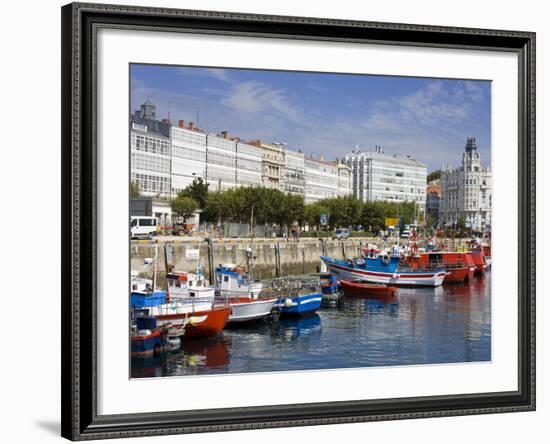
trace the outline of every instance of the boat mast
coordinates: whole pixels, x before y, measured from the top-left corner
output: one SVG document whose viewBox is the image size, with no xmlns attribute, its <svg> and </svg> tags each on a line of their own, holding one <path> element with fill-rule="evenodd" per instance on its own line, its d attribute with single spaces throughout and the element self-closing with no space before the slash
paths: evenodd
<svg viewBox="0 0 550 444">
<path fill-rule="evenodd" d="M 156 286 L 156 278 L 157 264 L 158 250 L 158 246 L 155 242 L 155 256 L 154 260 L 153 277 L 153 286 L 152 290 L 154 293 Z"/>
</svg>

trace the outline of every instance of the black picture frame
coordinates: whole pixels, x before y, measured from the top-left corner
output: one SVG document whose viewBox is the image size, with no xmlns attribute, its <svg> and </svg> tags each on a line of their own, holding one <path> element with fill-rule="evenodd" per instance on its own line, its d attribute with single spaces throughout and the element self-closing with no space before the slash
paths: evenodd
<svg viewBox="0 0 550 444">
<path fill-rule="evenodd" d="M 535 33 L 512 31 L 461 28 L 314 18 L 275 16 L 94 4 L 73 3 L 62 7 L 62 129 L 62 437 L 76 440 L 296 426 L 535 410 Z M 145 413 L 102 416 L 97 414 L 96 349 L 96 260 L 97 256 L 96 231 L 96 119 L 95 46 L 96 32 L 100 27 L 217 34 L 346 42 L 512 52 L 516 54 L 519 62 L 519 184 L 519 199 L 518 338 L 518 391 L 444 396 L 433 396 L 384 400 L 346 401 L 306 404 Z"/>
</svg>

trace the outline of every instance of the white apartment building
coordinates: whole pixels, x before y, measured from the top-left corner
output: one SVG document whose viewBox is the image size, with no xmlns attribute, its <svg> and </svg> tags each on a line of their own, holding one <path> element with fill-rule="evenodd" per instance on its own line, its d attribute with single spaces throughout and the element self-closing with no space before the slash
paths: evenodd
<svg viewBox="0 0 550 444">
<path fill-rule="evenodd" d="M 196 177 L 206 178 L 206 134 L 189 128 L 184 128 L 184 121 L 179 121 L 179 126 L 170 128 L 172 148 L 172 168 L 171 172 L 173 196 L 191 184 Z"/>
<path fill-rule="evenodd" d="M 480 156 L 475 137 L 468 137 L 462 159 L 462 165 L 455 169 L 448 167 L 443 169 L 440 180 L 441 188 L 441 197 L 439 211 L 441 225 L 449 227 L 463 220 L 467 228 L 483 231 L 491 226 L 491 205 L 492 193 L 490 168 L 482 168 Z"/>
<path fill-rule="evenodd" d="M 305 191 L 304 196 L 306 204 L 329 198 L 333 198 L 338 196 L 338 186 L 339 182 L 338 167 L 334 162 L 326 162 L 322 160 L 309 157 L 305 157 Z"/>
<path fill-rule="evenodd" d="M 281 184 L 280 188 L 282 192 L 304 195 L 305 193 L 305 157 L 303 153 L 285 149 L 284 152 L 284 161 L 285 161 L 281 177 Z"/>
<path fill-rule="evenodd" d="M 409 156 L 403 157 L 382 152 L 381 148 L 377 146 L 374 152 L 364 152 L 354 151 L 346 155 L 344 161 L 351 168 L 352 182 L 352 188 L 354 196 L 364 201 L 380 200 L 392 202 L 400 202 L 413 201 L 419 203 L 419 210 L 423 211 L 425 206 L 426 194 L 427 166 Z"/>
<path fill-rule="evenodd" d="M 305 157 L 303 153 L 289 150 L 279 143 L 266 143 L 258 140 L 245 143 L 234 137 L 229 137 L 225 130 L 218 135 L 205 133 L 191 122 L 187 125 L 181 119 L 175 127 L 166 119 L 157 121 L 155 105 L 148 101 L 130 116 L 131 150 L 131 180 L 139 185 L 143 195 L 171 198 L 191 184 L 196 177 L 202 177 L 208 184 L 211 191 L 224 190 L 242 186 L 263 186 L 305 196 L 306 203 L 350 194 L 352 187 L 351 169 L 346 164 Z"/>
<path fill-rule="evenodd" d="M 338 186 L 337 195 L 340 197 L 344 197 L 352 193 L 352 178 L 351 171 L 350 167 L 337 161 L 335 163 L 337 167 L 338 175 Z"/>
<path fill-rule="evenodd" d="M 262 186 L 262 162 L 263 152 L 261 148 L 240 142 L 236 142 L 236 183 L 240 186 Z"/>
<path fill-rule="evenodd" d="M 237 187 L 236 164 L 237 159 L 236 146 L 236 141 L 228 138 L 226 134 L 218 135 L 212 134 L 208 134 L 206 141 L 206 160 L 207 164 L 206 169 L 206 180 L 209 185 L 209 190 L 223 190 Z"/>
<path fill-rule="evenodd" d="M 131 166 L 131 181 L 138 185 L 142 194 L 146 196 L 168 196 L 170 191 L 170 151 L 171 147 L 170 138 L 158 132 L 149 129 L 147 125 L 130 120 L 130 144 Z"/>
</svg>

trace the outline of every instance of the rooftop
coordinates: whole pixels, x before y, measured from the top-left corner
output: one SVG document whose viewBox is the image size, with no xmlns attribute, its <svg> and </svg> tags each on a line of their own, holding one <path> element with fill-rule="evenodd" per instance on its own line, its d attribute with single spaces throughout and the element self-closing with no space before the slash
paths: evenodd
<svg viewBox="0 0 550 444">
<path fill-rule="evenodd" d="M 401 156 L 401 155 L 385 153 L 381 151 L 353 151 L 346 154 L 345 158 L 353 157 L 374 158 L 378 158 L 387 161 L 403 164 L 407 164 L 413 166 L 426 167 L 427 165 L 409 156 Z"/>
</svg>

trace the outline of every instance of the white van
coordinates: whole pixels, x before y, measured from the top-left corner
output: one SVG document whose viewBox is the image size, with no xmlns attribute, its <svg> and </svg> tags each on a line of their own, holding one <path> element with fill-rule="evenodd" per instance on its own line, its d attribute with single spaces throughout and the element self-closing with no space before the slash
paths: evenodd
<svg viewBox="0 0 550 444">
<path fill-rule="evenodd" d="M 150 239 L 157 234 L 157 222 L 156 218 L 152 217 L 142 216 L 131 216 L 130 228 L 131 234 L 132 239 L 141 237 L 145 238 Z"/>
</svg>

